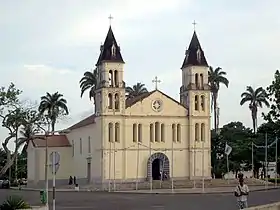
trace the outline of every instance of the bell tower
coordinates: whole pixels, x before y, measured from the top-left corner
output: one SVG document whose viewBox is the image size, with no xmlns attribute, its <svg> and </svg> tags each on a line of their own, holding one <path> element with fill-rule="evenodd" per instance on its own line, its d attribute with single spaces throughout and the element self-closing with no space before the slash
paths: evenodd
<svg viewBox="0 0 280 210">
<path fill-rule="evenodd" d="M 104 44 L 100 46 L 100 54 L 98 60 L 96 64 L 97 70 L 97 84 L 95 93 L 96 95 L 96 115 L 114 115 L 124 113 L 125 109 L 125 84 L 123 80 L 124 68 L 125 63 L 122 57 L 120 48 L 116 40 L 110 25 Z"/>
<path fill-rule="evenodd" d="M 211 117 L 210 108 L 210 88 L 208 84 L 208 71 L 209 67 L 202 48 L 198 39 L 196 31 L 194 30 L 191 41 L 185 53 L 185 57 L 181 68 L 182 72 L 182 84 L 180 90 L 180 101 L 184 106 L 188 108 L 189 130 L 189 139 L 188 137 L 190 151 L 189 152 L 190 166 L 190 179 L 196 179 L 199 177 L 211 177 L 211 155 L 210 115 Z"/>
</svg>

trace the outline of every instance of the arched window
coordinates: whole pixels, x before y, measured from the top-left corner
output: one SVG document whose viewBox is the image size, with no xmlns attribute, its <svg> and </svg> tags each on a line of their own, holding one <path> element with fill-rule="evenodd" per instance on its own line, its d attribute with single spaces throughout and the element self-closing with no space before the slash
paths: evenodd
<svg viewBox="0 0 280 210">
<path fill-rule="evenodd" d="M 205 97 L 203 94 L 201 97 L 201 102 L 200 100 L 201 106 L 201 110 L 204 111 L 205 111 Z"/>
<path fill-rule="evenodd" d="M 154 142 L 154 124 L 150 124 L 150 142 Z"/>
<path fill-rule="evenodd" d="M 108 132 L 109 136 L 109 142 L 113 142 L 113 123 L 109 123 L 109 134 Z"/>
<path fill-rule="evenodd" d="M 199 125 L 197 122 L 195 125 L 195 141 L 198 141 L 199 139 Z"/>
<path fill-rule="evenodd" d="M 138 124 L 138 142 L 142 142 L 142 124 Z"/>
<path fill-rule="evenodd" d="M 115 95 L 114 101 L 115 99 L 115 109 L 118 110 L 119 110 L 119 96 L 117 92 Z"/>
<path fill-rule="evenodd" d="M 201 125 L 201 141 L 205 141 L 205 125 L 203 122 Z"/>
<path fill-rule="evenodd" d="M 118 72 L 116 69 L 114 72 L 114 81 L 115 87 L 119 87 L 119 81 L 118 76 L 119 78 Z"/>
<path fill-rule="evenodd" d="M 197 72 L 195 75 L 195 87 L 198 88 L 199 86 L 199 76 Z"/>
<path fill-rule="evenodd" d="M 74 157 L 75 153 L 75 147 L 74 140 L 72 140 L 72 157 Z"/>
<path fill-rule="evenodd" d="M 88 140 L 88 152 L 90 155 L 91 151 L 91 139 L 89 135 Z"/>
<path fill-rule="evenodd" d="M 115 142 L 120 142 L 120 124 L 119 123 L 115 123 Z"/>
<path fill-rule="evenodd" d="M 203 89 L 204 85 L 204 81 L 203 74 L 200 74 L 200 87 L 202 87 Z"/>
<path fill-rule="evenodd" d="M 181 125 L 179 124 L 177 124 L 177 141 L 180 142 L 181 140 Z"/>
<path fill-rule="evenodd" d="M 199 106 L 198 102 L 199 104 L 199 99 L 198 95 L 195 95 L 195 102 L 194 100 L 195 106 L 195 110 L 198 111 L 199 110 Z"/>
<path fill-rule="evenodd" d="M 163 124 L 161 124 L 161 142 L 165 142 L 165 125 Z"/>
<path fill-rule="evenodd" d="M 112 57 L 116 57 L 116 47 L 114 43 L 113 44 L 111 48 L 111 53 Z"/>
<path fill-rule="evenodd" d="M 133 126 L 133 142 L 137 142 L 137 124 L 134 123 Z"/>
<path fill-rule="evenodd" d="M 155 142 L 159 142 L 161 140 L 159 139 L 160 133 L 160 126 L 159 122 L 156 122 L 155 125 Z"/>
<path fill-rule="evenodd" d="M 113 71 L 111 70 L 109 70 L 109 86 L 112 87 L 113 87 L 114 82 L 112 81 L 114 80 L 113 75 Z"/>
<path fill-rule="evenodd" d="M 80 138 L 80 153 L 81 155 L 83 150 L 82 143 L 82 138 Z"/>
<path fill-rule="evenodd" d="M 111 93 L 109 93 L 108 96 L 108 108 L 111 109 L 113 108 L 113 98 Z"/>
<path fill-rule="evenodd" d="M 176 124 L 172 124 L 172 139 L 175 143 L 176 141 Z"/>
</svg>

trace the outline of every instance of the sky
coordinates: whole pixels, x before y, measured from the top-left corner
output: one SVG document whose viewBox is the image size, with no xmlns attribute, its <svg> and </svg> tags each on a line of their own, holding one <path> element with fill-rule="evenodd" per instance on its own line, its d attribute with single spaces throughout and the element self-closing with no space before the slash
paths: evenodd
<svg viewBox="0 0 280 210">
<path fill-rule="evenodd" d="M 196 31 L 209 65 L 215 67 L 220 67 L 227 72 L 227 77 L 230 81 L 229 88 L 222 86 L 219 94 L 220 118 L 220 125 L 233 121 L 241 121 L 247 126 L 252 126 L 248 105 L 240 107 L 240 96 L 248 84 L 255 88 L 261 86 L 265 87 L 271 83 L 274 73 L 279 67 L 280 54 L 278 51 L 280 47 L 280 20 L 279 16 L 280 0 L 271 0 L 267 2 L 259 0 L 235 1 L 211 0 L 212 1 L 194 0 L 105 0 L 101 1 L 93 0 L 32 0 L 20 1 L 12 0 L 1 2 L 0 13 L 0 86 L 8 86 L 10 82 L 14 82 L 17 88 L 23 90 L 22 100 L 39 101 L 41 96 L 48 92 L 52 93 L 58 91 L 67 99 L 70 115 L 59 124 L 58 128 L 66 127 L 93 113 L 93 104 L 86 93 L 85 98 L 80 99 L 79 81 L 85 71 L 93 69 L 98 58 L 101 43 L 104 42 L 109 26 L 109 15 L 113 15 L 112 28 L 125 61 L 125 80 L 128 85 L 132 85 L 138 82 L 144 83 L 149 90 L 154 90 L 153 80 L 156 75 L 161 81 L 159 89 L 179 101 L 179 89 L 181 85 L 181 68 L 185 51 L 189 44 L 193 33 L 193 20 L 197 22 Z M 0 139 L 4 139 L 7 134 L 6 129 L 0 128 Z"/>
</svg>

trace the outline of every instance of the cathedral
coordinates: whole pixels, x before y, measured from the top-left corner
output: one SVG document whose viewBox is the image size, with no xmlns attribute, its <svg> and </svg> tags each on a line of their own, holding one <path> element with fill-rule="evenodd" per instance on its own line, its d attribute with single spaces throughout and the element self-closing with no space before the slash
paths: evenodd
<svg viewBox="0 0 280 210">
<path fill-rule="evenodd" d="M 49 152 L 58 151 L 61 157 L 60 167 L 57 173 L 57 180 L 66 180 L 71 176 L 76 176 L 78 180 L 85 180 L 89 183 L 116 181 L 154 180 L 165 179 L 191 179 L 211 178 L 210 104 L 210 89 L 208 83 L 208 64 L 196 33 L 194 32 L 188 48 L 186 51 L 181 70 L 178 69 L 178 75 L 181 71 L 182 81 L 180 89 L 180 102 L 174 99 L 158 89 L 130 98 L 126 98 L 124 77 L 125 71 L 125 60 L 110 25 L 104 44 L 100 48 L 100 54 L 96 64 L 98 75 L 95 93 L 95 113 L 69 128 L 71 132 L 48 137 L 48 144 Z M 28 148 L 28 179 L 37 182 L 44 180 L 44 145 L 34 139 Z M 36 167 L 42 167 L 42 171 L 37 172 Z"/>
</svg>

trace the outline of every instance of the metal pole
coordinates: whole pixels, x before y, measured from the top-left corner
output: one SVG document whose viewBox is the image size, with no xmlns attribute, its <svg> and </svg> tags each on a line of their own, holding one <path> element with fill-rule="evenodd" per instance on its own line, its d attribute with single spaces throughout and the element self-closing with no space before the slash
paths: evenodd
<svg viewBox="0 0 280 210">
<path fill-rule="evenodd" d="M 267 151 L 268 147 L 267 142 L 267 132 L 265 135 L 265 188 L 267 189 L 268 180 L 267 171 Z"/>
<path fill-rule="evenodd" d="M 194 170 L 193 168 L 194 172 L 194 175 L 193 188 L 196 188 L 196 148 L 194 145 L 194 164 L 193 162 L 194 166 Z"/>
<path fill-rule="evenodd" d="M 253 139 L 252 141 L 251 149 L 252 151 L 252 155 L 251 153 L 252 157 L 252 176 L 254 179 L 254 148 Z"/>
<path fill-rule="evenodd" d="M 48 132 L 45 132 L 45 140 L 46 144 L 45 151 L 45 183 L 46 199 L 46 206 L 48 206 Z"/>
<path fill-rule="evenodd" d="M 172 140 L 172 144 L 171 157 L 171 168 L 172 166 L 171 171 L 171 185 L 172 193 L 174 193 L 174 181 L 173 176 L 174 170 L 173 172 L 174 168 L 173 170 L 174 158 L 174 140 Z"/>
<path fill-rule="evenodd" d="M 108 190 L 110 193 L 111 189 L 111 154 L 112 150 L 111 152 L 112 148 L 110 147 L 112 147 L 111 143 L 111 139 L 110 138 L 109 147 L 109 175 Z"/>
<path fill-rule="evenodd" d="M 113 188 L 115 192 L 116 190 L 116 181 L 115 177 L 116 171 L 116 157 L 114 156 L 116 156 L 115 141 L 114 139 L 113 148 L 113 155 L 114 153 L 113 158 L 113 168 L 114 172 L 113 179 Z"/>
<path fill-rule="evenodd" d="M 151 153 L 152 148 L 150 147 L 152 147 L 151 142 L 152 139 L 150 139 L 149 146 L 149 159 L 150 163 L 149 161 L 150 167 L 150 191 L 154 190 L 153 189 L 153 185 L 152 174 L 152 163 L 150 157 L 151 159 L 151 155 L 152 151 Z"/>
<path fill-rule="evenodd" d="M 56 176 L 55 167 L 56 160 L 55 159 L 55 155 L 53 152 L 52 159 L 52 166 L 53 180 L 53 206 L 52 204 L 53 208 L 51 209 L 55 210 L 55 181 L 56 177 L 54 176 Z"/>
<path fill-rule="evenodd" d="M 227 176 L 228 185 L 229 183 L 229 159 L 227 154 L 226 156 L 227 160 L 226 158 L 227 164 L 227 170 L 228 178 Z"/>
<path fill-rule="evenodd" d="M 204 172 L 204 154 L 205 156 L 204 151 L 205 153 L 204 144 L 204 139 L 202 142 L 202 191 L 204 194 L 204 189 L 205 191 L 204 186 L 205 182 L 204 184 L 205 181 Z"/>
<path fill-rule="evenodd" d="M 135 185 L 137 191 L 138 189 L 138 180 L 139 166 L 139 142 L 137 142 L 137 156 L 136 160 L 137 158 L 136 162 L 137 160 L 136 167 L 137 165 L 136 172 L 136 184 L 135 182 L 136 186 Z"/>
<path fill-rule="evenodd" d="M 278 176 L 277 169 L 278 155 L 278 139 L 276 135 L 276 142 L 275 157 L 275 188 L 277 186 Z"/>
</svg>

